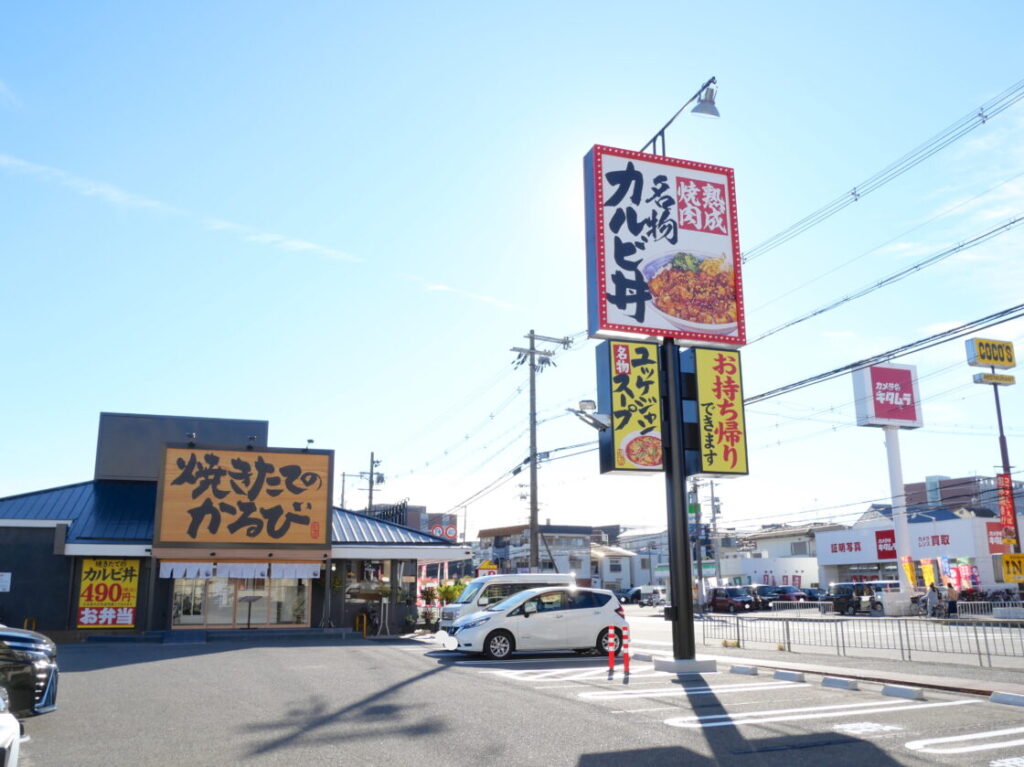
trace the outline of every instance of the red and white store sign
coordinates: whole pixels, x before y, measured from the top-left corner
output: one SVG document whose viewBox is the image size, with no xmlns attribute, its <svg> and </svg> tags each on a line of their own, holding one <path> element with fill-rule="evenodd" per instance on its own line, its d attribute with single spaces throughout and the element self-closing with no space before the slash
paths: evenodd
<svg viewBox="0 0 1024 767">
<path fill-rule="evenodd" d="M 1003 543 L 1003 524 L 1000 522 L 987 522 L 986 526 L 988 545 L 988 550 L 990 554 L 1002 554 L 1011 553 L 1011 546 Z"/>
<path fill-rule="evenodd" d="M 894 560 L 897 558 L 895 530 L 875 530 L 875 545 L 877 558 L 880 560 Z"/>
<path fill-rule="evenodd" d="M 916 367 L 908 365 L 885 364 L 861 369 L 854 372 L 855 406 L 858 426 L 895 426 L 905 428 L 920 428 L 923 424 L 920 409 L 920 396 L 917 384 Z"/>
<path fill-rule="evenodd" d="M 872 563 L 882 561 L 894 561 L 898 559 L 895 542 L 895 531 L 891 528 L 856 528 L 847 530 L 816 533 L 818 562 L 822 565 L 839 565 Z M 977 551 L 991 550 L 991 535 L 989 525 L 996 525 L 1002 535 L 1001 525 L 989 522 L 986 526 L 990 541 L 982 541 L 980 528 L 978 532 L 979 541 L 975 542 L 974 520 L 962 519 L 933 523 L 915 523 L 909 525 L 909 553 L 914 559 L 944 557 L 956 558 L 976 556 Z"/>
</svg>

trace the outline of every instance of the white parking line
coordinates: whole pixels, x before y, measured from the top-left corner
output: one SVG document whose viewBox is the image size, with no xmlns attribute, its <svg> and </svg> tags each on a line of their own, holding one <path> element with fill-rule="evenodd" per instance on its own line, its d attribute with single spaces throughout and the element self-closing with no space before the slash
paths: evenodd
<svg viewBox="0 0 1024 767">
<path fill-rule="evenodd" d="M 784 709 L 735 715 L 729 714 L 720 714 L 691 717 L 677 717 L 664 721 L 669 726 L 685 728 L 703 728 L 760 724 L 771 722 L 850 716 L 859 716 L 864 714 L 914 710 L 930 708 L 973 704 L 983 702 L 978 700 L 959 700 L 935 703 L 917 703 L 908 700 L 902 701 L 893 700 L 885 702 L 862 703 L 792 709 Z"/>
<path fill-rule="evenodd" d="M 773 682 L 754 684 L 741 684 L 685 688 L 658 691 L 654 690 L 608 690 L 585 692 L 579 693 L 578 697 L 585 699 L 605 699 L 642 697 L 646 698 L 717 694 L 731 692 L 754 691 L 784 688 L 799 688 L 811 686 L 806 683 Z"/>
<path fill-rule="evenodd" d="M 992 743 L 987 743 L 965 746 L 958 746 L 943 748 L 935 747 L 941 744 L 961 743 L 968 741 L 1012 735 L 1024 734 L 1024 727 L 1020 727 L 970 734 L 919 740 L 906 743 L 905 747 L 913 751 L 937 754 L 959 754 L 1024 745 L 1024 738 L 1019 738 L 1012 740 L 1002 740 Z"/>
</svg>

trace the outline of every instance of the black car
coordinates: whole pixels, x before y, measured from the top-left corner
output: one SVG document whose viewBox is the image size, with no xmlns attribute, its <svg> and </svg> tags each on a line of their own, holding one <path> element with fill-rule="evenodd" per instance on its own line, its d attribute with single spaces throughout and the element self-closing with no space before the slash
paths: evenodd
<svg viewBox="0 0 1024 767">
<path fill-rule="evenodd" d="M 823 589 L 815 587 L 809 587 L 803 589 L 808 601 L 820 601 L 827 595 L 827 591 Z"/>
<path fill-rule="evenodd" d="M 57 648 L 52 640 L 37 632 L 12 628 L 0 625 L 0 687 L 6 688 L 11 713 L 20 718 L 49 712 L 55 710 L 59 670 L 56 662 Z"/>
<path fill-rule="evenodd" d="M 744 587 L 752 598 L 754 609 L 758 609 L 765 610 L 770 609 L 770 603 L 777 598 L 778 588 L 768 585 L 759 585 L 753 584 Z"/>
</svg>

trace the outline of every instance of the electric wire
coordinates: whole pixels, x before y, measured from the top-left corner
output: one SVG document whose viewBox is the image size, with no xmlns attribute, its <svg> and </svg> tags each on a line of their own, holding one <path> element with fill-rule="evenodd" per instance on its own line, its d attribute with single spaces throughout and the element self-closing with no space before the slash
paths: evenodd
<svg viewBox="0 0 1024 767">
<path fill-rule="evenodd" d="M 993 99 L 959 120 L 864 181 L 816 211 L 806 216 L 785 229 L 743 253 L 741 260 L 745 263 L 753 261 L 823 221 L 906 172 L 1024 98 L 1024 80 L 1021 80 Z"/>
<path fill-rule="evenodd" d="M 957 254 L 973 248 L 1015 228 L 1024 220 L 1024 216 L 1018 216 L 971 239 L 941 251 L 847 295 L 769 330 L 754 339 L 751 343 L 756 342 L 855 300 L 866 296 L 875 291 L 888 286 L 924 269 Z"/>
</svg>

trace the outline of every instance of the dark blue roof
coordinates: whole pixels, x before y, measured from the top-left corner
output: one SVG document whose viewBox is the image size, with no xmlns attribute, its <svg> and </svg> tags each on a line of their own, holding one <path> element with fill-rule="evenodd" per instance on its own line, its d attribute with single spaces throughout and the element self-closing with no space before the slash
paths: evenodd
<svg viewBox="0 0 1024 767">
<path fill-rule="evenodd" d="M 34 521 L 68 521 L 70 525 L 67 543 L 105 543 L 150 544 L 153 538 L 157 488 L 156 482 L 95 480 L 0 499 L 0 519 Z M 334 507 L 332 518 L 332 545 L 372 544 L 397 545 L 451 545 L 450 541 L 409 528 Z"/>
<path fill-rule="evenodd" d="M 995 512 L 985 507 L 974 507 L 970 506 L 956 507 L 965 509 L 971 513 L 969 516 L 958 514 L 953 510 L 948 508 L 934 508 L 926 506 L 912 506 L 907 508 L 908 516 L 908 522 L 913 523 L 948 521 L 972 517 L 983 518 L 996 518 Z M 887 518 L 892 518 L 892 505 L 872 504 L 869 511 L 878 513 Z"/>
</svg>

